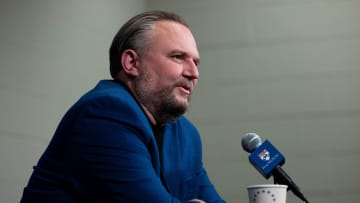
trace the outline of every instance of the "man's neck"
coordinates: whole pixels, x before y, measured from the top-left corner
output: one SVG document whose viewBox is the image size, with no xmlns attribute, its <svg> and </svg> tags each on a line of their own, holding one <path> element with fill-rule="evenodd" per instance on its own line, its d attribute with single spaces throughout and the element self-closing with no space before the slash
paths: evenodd
<svg viewBox="0 0 360 203">
<path fill-rule="evenodd" d="M 135 99 L 143 110 L 145 114 L 149 120 L 152 125 L 155 126 L 158 124 L 158 123 L 155 118 L 148 109 L 139 99 L 135 91 L 135 89 L 132 81 L 129 79 L 121 76 L 121 73 L 119 77 L 119 78 L 115 79 L 118 81 L 124 84 L 129 90 L 134 97 Z"/>
</svg>

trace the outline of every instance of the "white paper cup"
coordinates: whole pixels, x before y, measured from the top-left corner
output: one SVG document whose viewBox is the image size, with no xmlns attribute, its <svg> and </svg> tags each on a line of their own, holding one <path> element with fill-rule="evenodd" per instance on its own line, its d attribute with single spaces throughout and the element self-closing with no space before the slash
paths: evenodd
<svg viewBox="0 0 360 203">
<path fill-rule="evenodd" d="M 287 187 L 287 185 L 271 184 L 265 184 L 263 185 L 252 185 L 247 187 L 249 199 L 249 203 L 286 203 Z"/>
</svg>

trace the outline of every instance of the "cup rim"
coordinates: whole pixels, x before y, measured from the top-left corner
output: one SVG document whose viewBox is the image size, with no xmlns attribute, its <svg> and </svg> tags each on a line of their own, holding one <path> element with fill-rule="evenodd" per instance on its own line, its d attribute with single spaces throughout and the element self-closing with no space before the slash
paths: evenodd
<svg viewBox="0 0 360 203">
<path fill-rule="evenodd" d="M 285 190 L 288 186 L 287 185 L 275 184 L 260 184 L 256 185 L 251 185 L 246 188 L 248 189 L 263 188 L 285 188 Z"/>
</svg>

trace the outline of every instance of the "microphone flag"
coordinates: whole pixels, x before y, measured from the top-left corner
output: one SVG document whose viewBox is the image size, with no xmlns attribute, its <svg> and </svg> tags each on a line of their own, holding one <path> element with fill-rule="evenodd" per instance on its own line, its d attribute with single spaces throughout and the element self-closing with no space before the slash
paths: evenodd
<svg viewBox="0 0 360 203">
<path fill-rule="evenodd" d="M 284 165 L 285 161 L 285 157 L 272 145 L 270 141 L 266 140 L 262 144 L 249 155 L 249 160 L 252 165 L 267 179 L 271 176 L 271 172 L 278 166 Z"/>
</svg>

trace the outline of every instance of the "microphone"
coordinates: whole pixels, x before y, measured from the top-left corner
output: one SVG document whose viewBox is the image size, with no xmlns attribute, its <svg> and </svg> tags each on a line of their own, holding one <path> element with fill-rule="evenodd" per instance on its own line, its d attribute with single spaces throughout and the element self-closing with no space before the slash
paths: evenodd
<svg viewBox="0 0 360 203">
<path fill-rule="evenodd" d="M 250 163 L 267 179 L 273 175 L 275 185 L 276 184 L 280 184 L 287 185 L 289 190 L 290 190 L 298 197 L 305 202 L 309 203 L 308 201 L 302 193 L 300 189 L 285 171 L 281 167 L 285 162 L 285 157 L 269 142 L 271 141 L 266 140 L 262 143 L 260 136 L 254 133 L 246 133 L 243 137 L 241 141 L 242 146 L 244 150 L 250 153 L 249 158 Z"/>
</svg>

